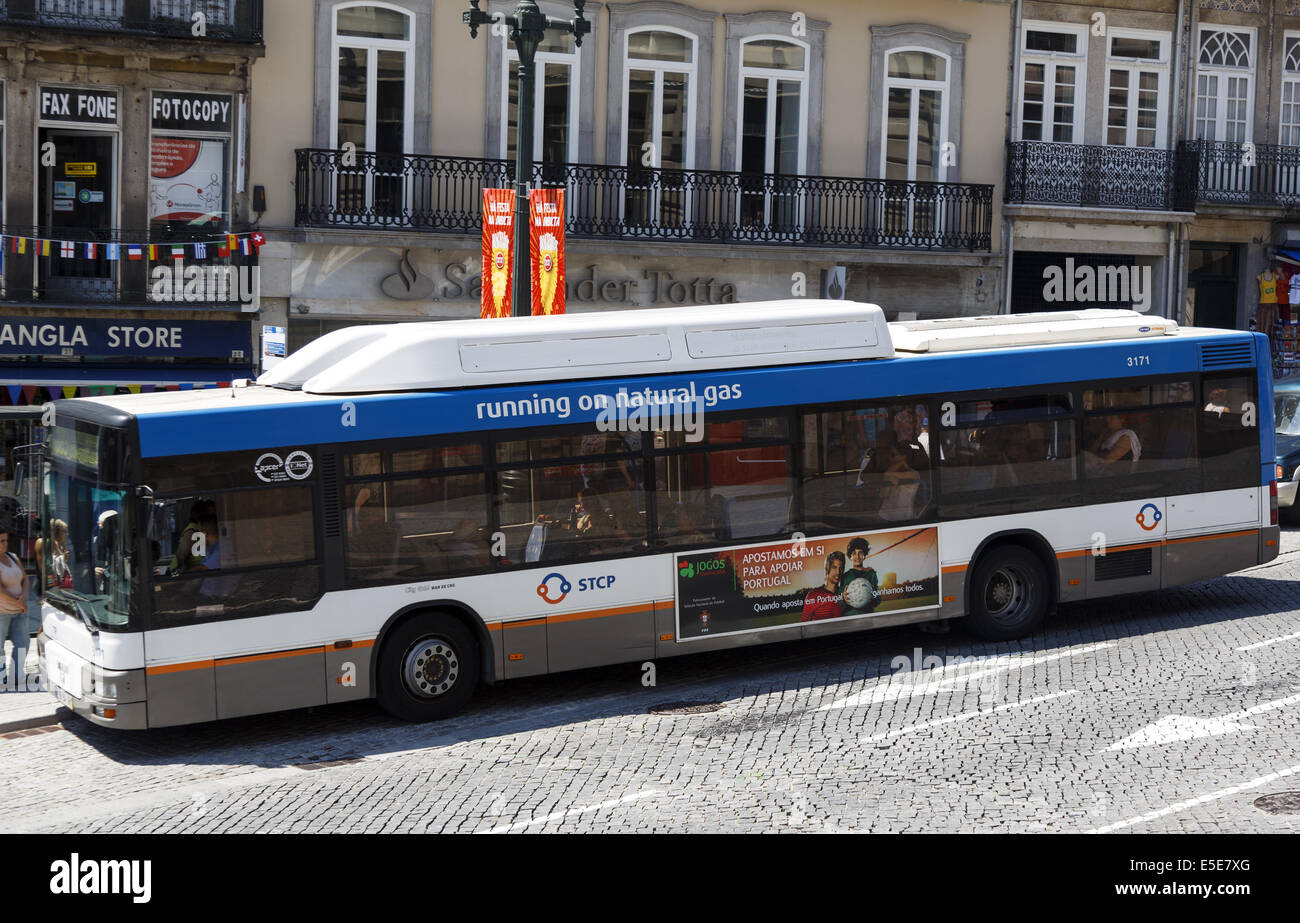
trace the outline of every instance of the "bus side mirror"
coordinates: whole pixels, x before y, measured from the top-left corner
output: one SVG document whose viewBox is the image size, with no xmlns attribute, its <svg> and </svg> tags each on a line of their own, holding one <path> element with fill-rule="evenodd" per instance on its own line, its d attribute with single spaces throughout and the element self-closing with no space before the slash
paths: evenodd
<svg viewBox="0 0 1300 923">
<path fill-rule="evenodd" d="M 165 504 L 153 502 L 153 489 L 146 485 L 141 485 L 136 488 L 137 499 L 139 499 L 138 512 L 145 525 L 146 538 L 152 542 L 160 538 L 155 511 Z"/>
</svg>

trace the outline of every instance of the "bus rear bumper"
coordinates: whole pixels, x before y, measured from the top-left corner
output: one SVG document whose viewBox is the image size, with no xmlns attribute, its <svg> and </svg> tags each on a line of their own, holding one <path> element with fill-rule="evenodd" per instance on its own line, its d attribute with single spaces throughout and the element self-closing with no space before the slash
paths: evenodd
<svg viewBox="0 0 1300 923">
<path fill-rule="evenodd" d="M 1280 552 L 1280 526 L 1266 526 L 1261 529 L 1261 536 L 1260 563 L 1266 563 L 1277 558 Z"/>
</svg>

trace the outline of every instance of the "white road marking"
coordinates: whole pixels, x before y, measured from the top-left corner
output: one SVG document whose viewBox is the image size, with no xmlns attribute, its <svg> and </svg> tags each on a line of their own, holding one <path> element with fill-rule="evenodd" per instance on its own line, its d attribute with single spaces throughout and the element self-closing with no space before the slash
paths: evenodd
<svg viewBox="0 0 1300 923">
<path fill-rule="evenodd" d="M 1179 742 L 1183 740 L 1233 733 L 1244 730 L 1258 729 L 1256 725 L 1238 723 L 1245 718 L 1286 707 L 1300 702 L 1300 694 L 1264 703 L 1229 714 L 1207 718 L 1184 715 L 1168 715 L 1130 736 L 1096 752 L 1099 753 Z"/>
<path fill-rule="evenodd" d="M 967 712 L 860 738 L 858 743 L 871 743 L 951 723 L 1022 707 L 1060 697 L 1077 694 L 1078 690 L 1061 691 L 1032 698 Z"/>
<path fill-rule="evenodd" d="M 642 799 L 663 794 L 661 790 L 648 790 L 636 794 L 581 808 L 576 808 L 550 814 L 540 818 L 536 818 L 507 825 L 500 826 L 484 831 L 476 831 L 485 834 L 493 834 L 504 833 L 557 820 L 588 813 L 629 803 Z"/>
<path fill-rule="evenodd" d="M 841 698 L 821 707 L 818 711 L 873 704 L 908 697 L 951 691 L 960 685 L 982 677 L 1089 653 L 1116 646 L 1116 642 L 1103 642 L 1050 653 L 1019 655 L 1003 655 L 987 659 L 947 665 L 933 669 L 893 674 L 886 681 L 867 690 Z"/>
<path fill-rule="evenodd" d="M 1086 831 L 1088 833 L 1108 833 L 1173 814 L 1226 797 L 1261 787 L 1284 778 L 1300 773 L 1300 763 L 1280 771 L 1257 778 L 1253 780 L 1173 804 L 1159 810 Z"/>
<path fill-rule="evenodd" d="M 1238 652 L 1244 652 L 1282 642 L 1296 639 L 1300 639 L 1300 632 L 1295 632 L 1290 634 L 1254 643 L 1233 649 Z"/>
</svg>

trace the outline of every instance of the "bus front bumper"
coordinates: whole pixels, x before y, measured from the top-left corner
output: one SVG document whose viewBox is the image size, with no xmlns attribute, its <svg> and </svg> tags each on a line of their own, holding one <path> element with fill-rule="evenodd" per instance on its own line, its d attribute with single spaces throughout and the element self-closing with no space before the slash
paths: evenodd
<svg viewBox="0 0 1300 923">
<path fill-rule="evenodd" d="M 133 730 L 147 728 L 147 711 L 143 693 L 144 687 L 144 669 L 119 671 L 108 670 L 87 661 L 46 638 L 43 632 L 36 637 L 42 685 L 62 705 L 75 713 L 101 726 Z"/>
</svg>

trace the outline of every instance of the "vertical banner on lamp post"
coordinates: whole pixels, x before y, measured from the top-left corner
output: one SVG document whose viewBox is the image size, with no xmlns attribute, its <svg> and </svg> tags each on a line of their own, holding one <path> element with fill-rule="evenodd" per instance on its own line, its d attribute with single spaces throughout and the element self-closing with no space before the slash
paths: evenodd
<svg viewBox="0 0 1300 923">
<path fill-rule="evenodd" d="M 564 195 L 564 189 L 532 189 L 529 194 L 531 287 L 532 315 L 565 314 Z"/>
<path fill-rule="evenodd" d="M 515 192 L 511 189 L 485 188 L 483 192 L 482 219 L 481 318 L 507 317 L 511 315 L 511 301 L 513 260 L 513 215 Z"/>
</svg>

